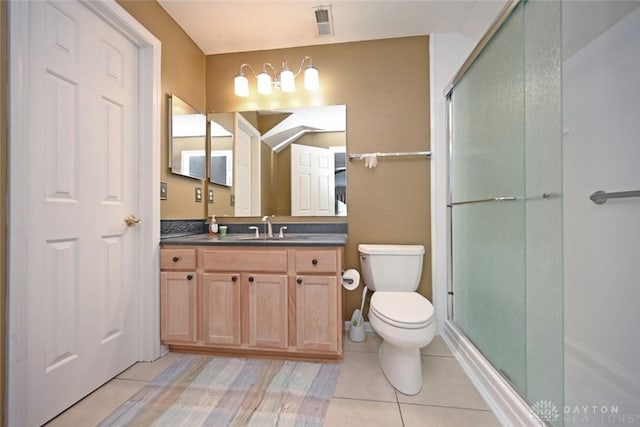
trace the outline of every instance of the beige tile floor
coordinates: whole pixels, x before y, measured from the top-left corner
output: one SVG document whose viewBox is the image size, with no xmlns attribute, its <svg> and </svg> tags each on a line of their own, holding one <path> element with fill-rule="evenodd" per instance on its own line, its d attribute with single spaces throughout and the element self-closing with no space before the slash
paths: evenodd
<svg viewBox="0 0 640 427">
<path fill-rule="evenodd" d="M 381 339 L 376 334 L 368 334 L 365 343 L 353 343 L 345 335 L 344 342 L 344 361 L 335 391 L 326 415 L 325 426 L 332 427 L 366 426 L 371 427 L 417 426 L 432 427 L 500 426 L 499 422 L 489 409 L 441 338 L 437 336 L 430 345 L 422 350 L 424 382 L 422 391 L 413 397 L 398 392 L 388 383 L 377 363 L 377 349 Z M 52 427 L 71 426 L 75 427 L 94 426 L 107 416 L 172 363 L 180 354 L 170 353 L 153 363 L 139 363 L 128 369 L 46 425 Z"/>
</svg>

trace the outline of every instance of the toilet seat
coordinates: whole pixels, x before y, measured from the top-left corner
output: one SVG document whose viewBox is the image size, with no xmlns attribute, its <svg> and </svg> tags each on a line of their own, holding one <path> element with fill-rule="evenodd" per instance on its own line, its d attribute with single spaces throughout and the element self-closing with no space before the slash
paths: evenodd
<svg viewBox="0 0 640 427">
<path fill-rule="evenodd" d="M 382 321 L 392 326 L 407 329 L 417 329 L 424 328 L 432 323 L 434 310 L 432 304 L 425 298 L 421 295 L 415 292 L 394 292 L 378 291 L 373 294 L 370 304 L 370 310 Z"/>
</svg>

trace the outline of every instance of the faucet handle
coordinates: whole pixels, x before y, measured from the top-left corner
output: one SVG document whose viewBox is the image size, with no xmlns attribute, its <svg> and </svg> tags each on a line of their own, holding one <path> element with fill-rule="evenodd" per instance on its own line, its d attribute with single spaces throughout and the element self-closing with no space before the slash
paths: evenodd
<svg viewBox="0 0 640 427">
<path fill-rule="evenodd" d="M 284 238 L 284 230 L 288 229 L 287 228 L 286 226 L 282 226 L 281 228 L 280 226 L 279 234 L 279 238 Z"/>
<path fill-rule="evenodd" d="M 259 235 L 259 230 L 257 226 L 251 226 L 250 225 L 249 230 L 255 230 L 255 237 L 257 238 L 261 237 Z"/>
</svg>

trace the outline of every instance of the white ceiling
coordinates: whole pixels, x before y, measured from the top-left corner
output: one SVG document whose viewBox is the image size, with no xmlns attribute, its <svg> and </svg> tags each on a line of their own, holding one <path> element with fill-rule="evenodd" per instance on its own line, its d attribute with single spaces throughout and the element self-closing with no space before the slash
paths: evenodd
<svg viewBox="0 0 640 427">
<path fill-rule="evenodd" d="M 410 1 L 392 0 L 285 0 L 281 1 L 265 0 L 159 0 L 160 4 L 207 55 L 214 54 L 284 48 L 421 35 L 448 32 L 460 32 L 476 40 L 480 38 L 505 4 L 506 0 L 414 0 Z M 331 5 L 334 30 L 334 36 L 317 36 L 313 7 Z"/>
</svg>

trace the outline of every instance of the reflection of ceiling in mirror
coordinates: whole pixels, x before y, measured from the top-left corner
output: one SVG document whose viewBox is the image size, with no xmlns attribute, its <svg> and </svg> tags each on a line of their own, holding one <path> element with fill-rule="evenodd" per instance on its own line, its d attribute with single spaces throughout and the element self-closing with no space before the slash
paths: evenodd
<svg viewBox="0 0 640 427">
<path fill-rule="evenodd" d="M 206 133 L 206 123 L 205 116 L 201 114 L 188 114 L 184 115 L 177 115 L 173 117 L 172 124 L 172 135 L 174 138 L 181 137 L 204 136 Z"/>
<path fill-rule="evenodd" d="M 278 152 L 305 134 L 312 132 L 342 132 L 346 131 L 346 105 L 329 106 L 289 109 L 257 112 L 261 115 L 289 113 L 287 117 L 263 135 L 262 140 L 275 151 Z"/>
<path fill-rule="evenodd" d="M 211 136 L 214 137 L 224 137 L 233 136 L 233 134 L 226 129 L 225 128 L 214 121 L 210 121 L 211 131 Z"/>
</svg>

